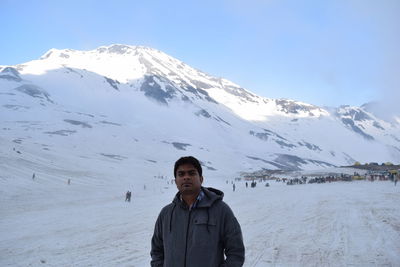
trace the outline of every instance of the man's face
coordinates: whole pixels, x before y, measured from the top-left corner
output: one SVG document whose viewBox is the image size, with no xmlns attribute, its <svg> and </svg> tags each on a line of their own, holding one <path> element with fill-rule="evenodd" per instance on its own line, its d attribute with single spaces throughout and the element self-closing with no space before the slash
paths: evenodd
<svg viewBox="0 0 400 267">
<path fill-rule="evenodd" d="M 175 182 L 179 191 L 180 191 L 182 195 L 189 194 L 187 195 L 194 194 L 198 194 L 200 191 L 201 185 L 203 181 L 203 177 L 199 175 L 199 174 L 196 168 L 191 164 L 183 164 L 178 167 L 176 171 L 176 175 Z"/>
</svg>

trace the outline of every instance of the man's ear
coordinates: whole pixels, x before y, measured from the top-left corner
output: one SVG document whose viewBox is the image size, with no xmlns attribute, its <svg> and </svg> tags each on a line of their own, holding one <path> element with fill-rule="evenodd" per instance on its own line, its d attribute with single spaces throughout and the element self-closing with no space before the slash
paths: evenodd
<svg viewBox="0 0 400 267">
<path fill-rule="evenodd" d="M 203 181 L 203 176 L 200 176 L 200 182 L 202 185 Z"/>
</svg>

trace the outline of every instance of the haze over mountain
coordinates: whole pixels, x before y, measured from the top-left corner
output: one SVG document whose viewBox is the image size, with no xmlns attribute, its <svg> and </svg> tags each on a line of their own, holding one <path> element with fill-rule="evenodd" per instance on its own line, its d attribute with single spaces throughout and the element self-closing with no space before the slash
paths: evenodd
<svg viewBox="0 0 400 267">
<path fill-rule="evenodd" d="M 0 66 L 1 157 L 9 169 L 27 168 L 38 165 L 42 168 L 72 169 L 78 172 L 91 171 L 102 173 L 117 173 L 123 176 L 131 174 L 149 175 L 166 174 L 171 175 L 171 164 L 180 156 L 193 155 L 201 159 L 204 167 L 216 176 L 234 175 L 241 171 L 253 171 L 261 169 L 314 169 L 353 164 L 355 162 L 400 162 L 400 115 L 384 116 L 371 103 L 361 106 L 320 107 L 288 99 L 271 99 L 258 96 L 226 79 L 216 77 L 196 69 L 160 51 L 151 48 L 116 44 L 86 51 L 50 49 L 41 59 L 13 66 Z"/>
</svg>

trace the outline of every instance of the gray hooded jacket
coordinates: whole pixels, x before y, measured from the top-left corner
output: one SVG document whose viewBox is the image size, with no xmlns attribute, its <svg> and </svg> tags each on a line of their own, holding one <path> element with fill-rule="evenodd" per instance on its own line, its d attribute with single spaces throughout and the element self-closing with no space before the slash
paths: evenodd
<svg viewBox="0 0 400 267">
<path fill-rule="evenodd" d="M 199 202 L 196 207 L 190 210 L 185 203 L 181 200 L 179 191 L 176 195 L 172 203 L 164 207 L 161 211 L 156 222 L 151 245 L 151 266 L 174 267 L 231 267 L 242 266 L 244 262 L 245 253 L 242 235 L 240 226 L 232 211 L 228 205 L 222 201 L 223 193 L 217 189 L 201 187 L 204 193 L 204 197 Z"/>
</svg>

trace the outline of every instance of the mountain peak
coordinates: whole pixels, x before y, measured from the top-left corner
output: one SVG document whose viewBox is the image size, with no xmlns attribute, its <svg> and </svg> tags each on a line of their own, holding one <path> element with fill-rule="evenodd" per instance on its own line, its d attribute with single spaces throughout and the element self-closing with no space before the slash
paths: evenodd
<svg viewBox="0 0 400 267">
<path fill-rule="evenodd" d="M 146 88 L 148 95 L 155 96 L 162 96 L 168 95 L 171 99 L 173 90 L 177 96 L 186 95 L 187 99 L 201 99 L 213 102 L 219 102 L 234 110 L 237 115 L 247 119 L 263 119 L 267 116 L 277 114 L 284 114 L 288 116 L 302 117 L 327 115 L 326 111 L 315 106 L 287 99 L 274 100 L 262 98 L 248 91 L 236 84 L 225 79 L 214 77 L 194 68 L 175 58 L 161 51 L 149 47 L 120 44 L 112 44 L 105 46 L 101 46 L 93 50 L 83 51 L 68 49 L 61 50 L 55 49 L 50 50 L 41 58 L 51 60 L 54 64 L 75 69 L 84 69 L 121 83 L 130 84 L 137 81 L 142 81 L 140 89 Z M 254 107 L 259 105 L 266 107 L 262 109 Z M 163 97 L 162 102 L 168 101 Z"/>
<path fill-rule="evenodd" d="M 92 51 L 94 51 L 100 53 L 118 54 L 121 55 L 134 53 L 146 51 L 147 52 L 160 52 L 157 50 L 149 47 L 141 46 L 134 46 L 122 44 L 111 44 L 113 45 L 106 46 L 102 46 Z"/>
<path fill-rule="evenodd" d="M 59 49 L 53 48 L 48 51 L 42 56 L 41 55 L 40 60 L 43 60 L 56 57 L 65 58 L 69 58 L 72 53 L 78 52 L 78 50 L 68 49 Z"/>
<path fill-rule="evenodd" d="M 119 44 L 112 44 L 114 45 L 106 46 L 102 46 L 94 50 L 100 53 L 109 52 L 107 53 L 122 54 L 128 54 L 135 50 L 135 48 L 136 47 L 127 45 Z"/>
<path fill-rule="evenodd" d="M 102 55 L 106 54 L 115 55 L 143 55 L 143 53 L 149 53 L 153 54 L 156 53 L 160 54 L 161 52 L 155 49 L 149 47 L 141 46 L 134 46 L 122 44 L 113 44 L 106 46 L 101 46 L 95 49 L 91 50 L 85 50 L 63 49 L 59 49 L 53 48 L 46 52 L 40 59 L 42 60 L 51 58 L 53 59 L 62 58 L 67 59 L 75 54 L 92 55 Z"/>
</svg>

